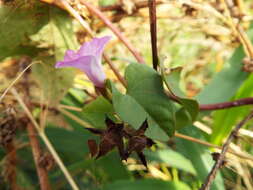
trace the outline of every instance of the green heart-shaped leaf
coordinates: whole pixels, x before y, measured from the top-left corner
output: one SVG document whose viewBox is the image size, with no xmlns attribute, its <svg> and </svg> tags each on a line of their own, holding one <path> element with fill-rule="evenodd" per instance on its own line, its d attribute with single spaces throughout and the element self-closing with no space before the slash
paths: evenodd
<svg viewBox="0 0 253 190">
<path fill-rule="evenodd" d="M 147 65 L 139 64 L 130 64 L 126 69 L 125 76 L 127 83 L 127 94 L 133 98 L 149 115 L 158 125 L 162 129 L 164 130 L 167 135 L 172 136 L 175 130 L 175 109 L 171 101 L 164 91 L 163 86 L 162 79 L 160 75 L 154 70 Z"/>
</svg>

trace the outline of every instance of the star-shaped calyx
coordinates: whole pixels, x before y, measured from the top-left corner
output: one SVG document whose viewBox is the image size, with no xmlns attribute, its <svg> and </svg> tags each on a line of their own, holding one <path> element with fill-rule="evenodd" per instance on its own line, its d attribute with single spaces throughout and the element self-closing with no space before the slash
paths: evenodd
<svg viewBox="0 0 253 190">
<path fill-rule="evenodd" d="M 145 132 L 148 127 L 148 123 L 146 119 L 142 124 L 139 129 L 133 132 L 127 132 L 128 144 L 126 151 L 126 157 L 130 157 L 129 156 L 132 152 L 136 152 L 142 163 L 144 165 L 147 167 L 147 164 L 145 156 L 143 153 L 143 151 L 146 147 L 150 147 L 154 144 L 155 144 L 153 140 L 145 136 Z"/>
<path fill-rule="evenodd" d="M 88 140 L 88 145 L 90 150 L 91 156 L 96 156 L 96 159 L 100 158 L 100 157 L 105 155 L 109 152 L 114 148 L 117 147 L 120 156 L 122 160 L 126 160 L 126 155 L 125 155 L 123 138 L 124 134 L 124 125 L 115 123 L 110 119 L 107 116 L 105 121 L 106 125 L 106 129 L 105 130 L 92 128 L 85 128 L 94 134 L 99 135 L 100 137 L 100 142 L 98 147 L 95 140 Z"/>
</svg>

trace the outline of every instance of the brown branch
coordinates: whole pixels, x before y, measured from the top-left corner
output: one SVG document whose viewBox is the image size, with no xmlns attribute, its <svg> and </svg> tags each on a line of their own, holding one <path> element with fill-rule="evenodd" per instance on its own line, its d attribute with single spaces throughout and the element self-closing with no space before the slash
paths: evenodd
<svg viewBox="0 0 253 190">
<path fill-rule="evenodd" d="M 41 128 L 33 116 L 31 112 L 28 108 L 19 94 L 15 89 L 16 88 L 12 88 L 10 91 L 16 99 L 21 107 L 24 111 L 27 116 L 30 120 L 37 131 L 39 136 L 40 136 L 46 146 L 50 152 L 56 162 L 62 171 L 67 180 L 69 184 L 72 188 L 74 190 L 79 190 L 79 189 L 72 177 L 68 171 L 66 167 L 52 145 L 48 138 L 45 134 L 44 130 L 41 130 Z"/>
<path fill-rule="evenodd" d="M 17 184 L 17 180 L 16 167 L 17 159 L 16 148 L 12 140 L 11 142 L 6 145 L 6 150 L 7 154 L 6 158 L 7 162 L 6 174 L 7 175 L 6 177 L 9 183 L 12 190 L 17 190 L 19 189 Z"/>
<path fill-rule="evenodd" d="M 206 179 L 204 184 L 202 184 L 201 188 L 198 190 L 209 190 L 211 185 L 215 178 L 218 171 L 222 166 L 224 162 L 225 155 L 229 148 L 229 146 L 230 144 L 237 135 L 241 127 L 253 117 L 253 112 L 249 112 L 251 113 L 237 125 L 232 131 L 226 141 L 222 148 L 222 150 L 218 157 L 218 158 L 215 163 L 212 169 L 208 175 Z"/>
<path fill-rule="evenodd" d="M 212 110 L 227 109 L 229 108 L 242 106 L 247 105 L 253 104 L 253 98 L 249 97 L 248 98 L 244 98 L 240 99 L 234 101 L 226 102 L 211 104 L 205 104 L 199 105 L 200 110 L 204 111 L 207 110 Z"/>
<path fill-rule="evenodd" d="M 157 70 L 158 62 L 157 44 L 157 32 L 156 15 L 156 0 L 149 0 L 149 10 L 150 26 L 151 42 L 152 49 L 152 53 L 153 67 L 156 71 Z"/>
<path fill-rule="evenodd" d="M 113 64 L 109 57 L 108 57 L 104 52 L 103 57 L 109 66 L 111 70 L 112 70 L 118 79 L 122 84 L 125 88 L 127 85 L 125 80 L 120 74 L 116 68 Z"/>
<path fill-rule="evenodd" d="M 28 134 L 31 147 L 33 156 L 34 159 L 37 172 L 37 175 L 39 179 L 40 187 L 41 190 L 49 190 L 51 189 L 46 168 L 40 166 L 39 164 L 39 160 L 42 155 L 42 150 L 41 152 L 39 141 L 37 137 L 38 135 L 34 127 L 27 119 L 27 127 L 26 127 Z M 31 99 L 30 94 L 30 80 L 29 76 L 30 70 L 29 70 L 24 74 L 22 82 L 20 83 L 25 87 L 23 88 L 24 94 L 25 96 L 24 101 L 27 105 L 28 109 L 32 107 L 32 104 L 30 100 Z M 32 60 L 28 57 L 23 57 L 22 59 L 21 57 L 20 63 L 25 64 L 23 65 L 30 63 L 31 61 Z"/>
<path fill-rule="evenodd" d="M 42 152 L 40 148 L 39 142 L 37 138 L 37 135 L 36 130 L 35 130 L 33 125 L 29 122 L 27 126 L 27 129 L 30 141 L 31 147 L 36 168 L 38 177 L 39 178 L 40 188 L 42 190 L 51 190 L 48 178 L 48 176 L 46 168 L 42 167 L 40 164 L 40 157 L 42 156 Z"/>
<path fill-rule="evenodd" d="M 84 0 L 80 0 L 81 4 L 83 4 L 91 13 L 96 15 L 97 17 L 103 21 L 106 26 L 110 28 L 119 39 L 129 50 L 133 55 L 139 63 L 145 63 L 144 60 L 131 44 L 129 42 L 125 37 L 119 30 L 119 29 L 115 27 L 112 23 L 99 9 L 88 3 Z"/>
<path fill-rule="evenodd" d="M 104 12 L 107 11 L 112 11 L 125 12 L 122 6 L 122 4 L 114 4 L 116 5 L 112 5 L 99 7 L 100 10 Z M 136 2 L 135 5 L 135 10 L 142 9 L 140 8 L 145 8 L 149 6 L 149 2 L 147 1 L 139 1 L 141 2 Z M 155 3 L 158 5 L 159 4 L 161 4 L 165 1 L 159 0 Z"/>
</svg>

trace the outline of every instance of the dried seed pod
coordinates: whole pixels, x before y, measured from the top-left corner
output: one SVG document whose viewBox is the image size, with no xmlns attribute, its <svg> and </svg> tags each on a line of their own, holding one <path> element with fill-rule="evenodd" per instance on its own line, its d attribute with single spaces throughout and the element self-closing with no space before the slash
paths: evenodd
<svg viewBox="0 0 253 190">
<path fill-rule="evenodd" d="M 88 145 L 91 156 L 91 157 L 95 157 L 93 156 L 97 155 L 98 151 L 98 147 L 96 141 L 92 139 L 89 139 L 87 143 Z"/>
<path fill-rule="evenodd" d="M 85 128 L 94 134 L 99 135 L 100 137 L 100 141 L 99 145 L 98 150 L 95 150 L 96 149 L 94 140 L 89 140 L 88 143 L 89 148 L 92 156 L 95 156 L 95 151 L 96 151 L 97 157 L 96 155 L 96 159 L 100 158 L 100 157 L 105 155 L 109 152 L 114 148 L 117 147 L 121 158 L 123 160 L 127 159 L 126 158 L 124 148 L 123 138 L 124 134 L 123 128 L 123 124 L 119 124 L 115 123 L 107 117 L 105 121 L 107 128 L 108 129 L 102 130 L 101 129 Z"/>
<path fill-rule="evenodd" d="M 46 169 L 48 171 L 49 171 L 55 166 L 55 162 L 54 159 L 50 153 L 47 152 L 43 154 L 39 159 L 39 166 Z"/>
<path fill-rule="evenodd" d="M 145 136 L 145 132 L 148 127 L 148 123 L 146 119 L 142 124 L 139 129 L 132 134 L 129 134 L 130 137 L 129 138 L 128 145 L 126 151 L 126 156 L 128 157 L 132 152 L 136 152 L 141 161 L 143 165 L 147 167 L 147 164 L 145 156 L 143 153 L 143 151 L 146 147 L 150 147 L 154 144 L 155 144 L 153 140 Z"/>
<path fill-rule="evenodd" d="M 7 107 L 2 114 L 2 115 L 0 123 L 0 144 L 5 147 L 11 142 L 15 135 L 16 127 L 17 129 L 17 124 L 15 116 L 16 116 L 15 111 L 12 107 Z"/>
</svg>

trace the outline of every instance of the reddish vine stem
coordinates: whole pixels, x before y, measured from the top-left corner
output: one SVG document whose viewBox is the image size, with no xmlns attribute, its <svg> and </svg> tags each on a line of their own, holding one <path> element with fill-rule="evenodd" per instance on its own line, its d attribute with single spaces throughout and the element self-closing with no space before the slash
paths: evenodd
<svg viewBox="0 0 253 190">
<path fill-rule="evenodd" d="M 109 27 L 112 31 L 119 39 L 129 50 L 134 56 L 139 63 L 145 63 L 144 60 L 131 44 L 129 42 L 125 37 L 119 30 L 119 29 L 115 27 L 112 23 L 100 10 L 84 0 L 80 0 L 81 4 L 83 4 L 90 12 L 94 14 L 100 19 L 104 22 L 105 25 Z"/>
<path fill-rule="evenodd" d="M 210 111 L 215 110 L 228 109 L 234 107 L 244 106 L 253 104 L 253 97 L 249 97 L 240 99 L 237 100 L 224 102 L 211 104 L 200 104 L 199 106 L 199 110 L 204 111 Z M 178 99 L 181 98 L 170 94 L 167 95 L 174 101 L 178 103 L 179 103 Z"/>
<path fill-rule="evenodd" d="M 7 176 L 7 180 L 9 181 L 11 189 L 13 190 L 17 190 L 19 189 L 17 184 L 17 180 L 16 167 L 17 161 L 16 148 L 13 142 L 11 142 L 6 146 L 7 156 L 8 168 Z"/>
<path fill-rule="evenodd" d="M 253 112 L 249 112 L 251 113 L 239 123 L 231 132 L 225 143 L 222 148 L 222 150 L 212 169 L 208 175 L 205 181 L 205 184 L 204 182 L 199 190 L 208 190 L 210 189 L 211 185 L 214 180 L 219 169 L 222 167 L 224 159 L 225 159 L 225 155 L 229 148 L 229 146 L 230 144 L 237 135 L 241 127 L 253 117 Z"/>
<path fill-rule="evenodd" d="M 108 57 L 104 52 L 103 57 L 108 64 L 110 68 L 114 73 L 118 79 L 122 84 L 125 88 L 127 85 L 125 80 L 120 74 L 113 64 L 109 57 Z"/>
<path fill-rule="evenodd" d="M 239 99 L 234 101 L 226 102 L 211 104 L 205 104 L 199 105 L 200 110 L 204 111 L 207 110 L 212 110 L 227 109 L 229 108 L 242 106 L 247 105 L 253 104 L 253 98 L 251 97 L 247 97 L 249 98 L 245 98 Z"/>
<path fill-rule="evenodd" d="M 157 44 L 157 30 L 156 13 L 156 0 L 149 0 L 149 10 L 150 26 L 151 43 L 152 49 L 152 53 L 153 67 L 156 71 L 157 69 L 158 63 L 159 59 L 158 61 Z"/>
<path fill-rule="evenodd" d="M 39 179 L 40 187 L 41 190 L 49 190 L 51 189 L 46 168 L 45 168 L 41 166 L 40 167 L 39 160 L 42 155 L 42 152 L 40 146 L 39 141 L 37 137 L 38 135 L 33 125 L 29 122 L 27 122 L 27 126 L 26 129 L 28 134 L 31 147 L 33 156 L 35 163 L 38 179 Z M 29 108 L 33 107 L 32 106 L 32 104 L 30 100 L 30 91 L 29 86 L 30 88 L 29 79 L 29 71 L 24 74 L 24 75 L 22 83 L 23 83 L 24 87 L 24 93 L 25 97 L 24 100 Z M 25 57 L 20 60 L 20 64 L 26 64 L 31 62 L 31 60 L 29 57 Z"/>
<path fill-rule="evenodd" d="M 42 152 L 40 148 L 39 142 L 37 138 L 38 135 L 35 130 L 33 125 L 29 122 L 27 125 L 27 129 L 30 141 L 32 151 L 36 167 L 37 173 L 39 180 L 41 190 L 51 190 L 48 178 L 48 176 L 46 168 L 45 168 L 39 164 L 40 157 L 42 156 Z"/>
</svg>

